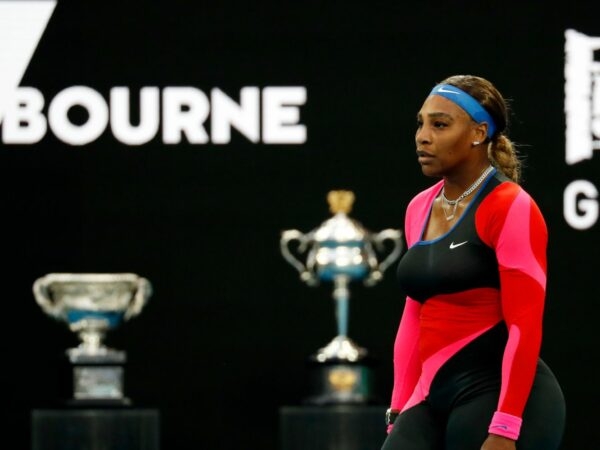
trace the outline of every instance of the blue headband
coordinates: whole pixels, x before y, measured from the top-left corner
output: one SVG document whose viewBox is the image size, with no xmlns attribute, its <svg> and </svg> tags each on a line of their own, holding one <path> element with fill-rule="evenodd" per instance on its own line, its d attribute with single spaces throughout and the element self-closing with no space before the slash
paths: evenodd
<svg viewBox="0 0 600 450">
<path fill-rule="evenodd" d="M 487 135 L 490 139 L 495 132 L 496 126 L 492 117 L 481 105 L 476 99 L 464 91 L 452 85 L 444 84 L 439 84 L 432 89 L 429 95 L 438 95 L 450 100 L 462 108 L 477 124 L 484 122 L 488 123 L 488 130 Z"/>
</svg>

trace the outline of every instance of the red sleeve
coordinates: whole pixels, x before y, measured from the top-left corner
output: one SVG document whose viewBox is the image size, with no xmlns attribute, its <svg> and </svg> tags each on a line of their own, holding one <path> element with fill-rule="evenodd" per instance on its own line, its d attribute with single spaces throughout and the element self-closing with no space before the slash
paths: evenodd
<svg viewBox="0 0 600 450">
<path fill-rule="evenodd" d="M 483 200 L 476 214 L 476 225 L 478 233 L 484 242 L 495 249 L 499 265 L 502 312 L 508 331 L 508 339 L 503 358 L 501 391 L 495 421 L 502 417 L 509 419 L 511 415 L 520 420 L 533 384 L 541 345 L 543 313 L 545 297 L 547 265 L 546 254 L 548 237 L 546 224 L 538 207 L 530 196 L 517 184 L 505 181 Z"/>
</svg>

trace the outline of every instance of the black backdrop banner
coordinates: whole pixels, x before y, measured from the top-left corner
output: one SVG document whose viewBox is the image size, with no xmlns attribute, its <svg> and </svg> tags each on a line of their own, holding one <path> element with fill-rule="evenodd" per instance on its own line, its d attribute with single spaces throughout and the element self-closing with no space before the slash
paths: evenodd
<svg viewBox="0 0 600 450">
<path fill-rule="evenodd" d="M 599 248 L 598 191 L 600 187 L 600 5 L 596 2 L 569 2 L 551 9 L 541 2 L 503 2 L 498 7 L 474 1 L 472 6 L 438 2 L 305 2 L 271 5 L 223 2 L 0 1 L 0 163 L 4 240 L 4 321 L 0 328 L 5 367 L 2 374 L 7 412 L 3 427 L 21 449 L 29 444 L 30 411 L 57 400 L 58 357 L 78 340 L 66 327 L 43 313 L 30 292 L 35 279 L 51 272 L 134 272 L 150 279 L 155 291 L 144 311 L 106 337 L 108 345 L 128 351 L 127 394 L 138 403 L 160 408 L 163 448 L 278 449 L 278 408 L 301 403 L 306 391 L 306 358 L 333 337 L 336 330 L 330 286 L 307 287 L 280 254 L 279 239 L 283 229 L 312 230 L 330 216 L 325 196 L 332 189 L 351 189 L 357 197 L 351 215 L 369 229 L 401 228 L 408 199 L 433 181 L 422 176 L 414 151 L 415 114 L 432 85 L 451 74 L 468 73 L 489 77 L 510 100 L 513 115 L 510 132 L 525 158 L 523 186 L 536 198 L 546 218 L 550 235 L 548 293 L 542 354 L 561 381 L 569 406 L 564 448 L 586 448 L 597 439 L 591 419 L 597 415 L 595 316 L 600 313 L 595 253 Z M 403 302 L 391 268 L 381 283 L 369 289 L 359 284 L 351 286 L 349 335 L 378 358 L 377 389 L 384 405 L 391 392 L 393 342 Z"/>
</svg>

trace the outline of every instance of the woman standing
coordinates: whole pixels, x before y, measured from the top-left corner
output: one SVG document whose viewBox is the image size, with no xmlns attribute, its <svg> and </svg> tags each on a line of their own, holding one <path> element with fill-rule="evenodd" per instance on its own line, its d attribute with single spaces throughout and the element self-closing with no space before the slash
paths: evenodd
<svg viewBox="0 0 600 450">
<path fill-rule="evenodd" d="M 398 280 L 407 296 L 394 347 L 394 382 L 390 407 L 387 414 L 388 434 L 381 450 L 555 450 L 559 448 L 565 424 L 565 407 L 563 395 L 555 376 L 540 358 L 546 279 L 547 227 L 535 200 L 519 185 L 520 163 L 512 142 L 505 133 L 508 121 L 508 104 L 493 84 L 484 78 L 468 75 L 456 75 L 446 79 L 432 89 L 417 115 L 416 143 L 418 160 L 424 175 L 442 179 L 414 197 L 408 205 L 405 220 L 405 234 L 408 248 L 398 265 Z"/>
</svg>

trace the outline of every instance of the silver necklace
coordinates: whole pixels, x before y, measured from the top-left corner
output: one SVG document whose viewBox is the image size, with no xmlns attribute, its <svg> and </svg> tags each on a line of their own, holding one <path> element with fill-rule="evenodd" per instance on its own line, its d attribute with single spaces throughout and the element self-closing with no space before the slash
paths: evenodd
<svg viewBox="0 0 600 450">
<path fill-rule="evenodd" d="M 493 169 L 493 165 L 489 165 L 484 171 L 476 181 L 455 200 L 450 200 L 445 196 L 444 187 L 441 192 L 442 204 L 442 208 L 445 217 L 447 221 L 453 220 L 455 217 L 457 209 L 459 202 L 471 194 L 485 179 Z M 448 215 L 447 209 L 451 211 Z"/>
</svg>

